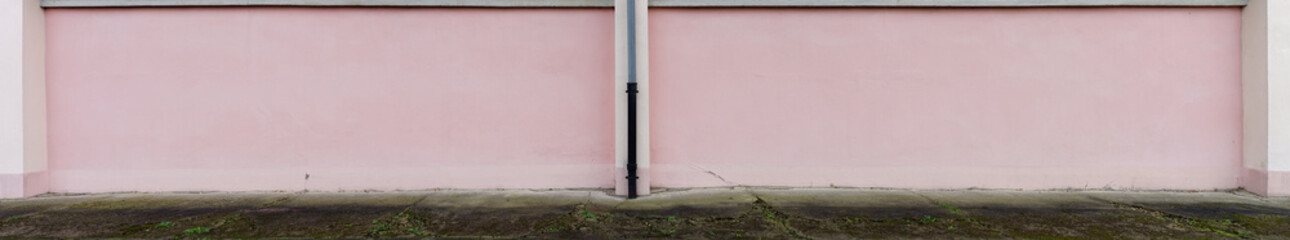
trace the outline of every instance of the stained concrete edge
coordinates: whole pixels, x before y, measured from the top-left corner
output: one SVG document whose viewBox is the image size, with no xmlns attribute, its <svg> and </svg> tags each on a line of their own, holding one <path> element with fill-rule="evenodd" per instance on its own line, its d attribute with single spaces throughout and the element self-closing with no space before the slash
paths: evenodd
<svg viewBox="0 0 1290 240">
<path fill-rule="evenodd" d="M 372 205 L 425 206 L 447 208 L 505 208 L 582 205 L 621 210 L 655 210 L 681 207 L 690 208 L 745 206 L 760 201 L 776 207 L 788 207 L 792 206 L 881 208 L 886 207 L 937 207 L 941 204 L 966 207 L 995 204 L 1016 204 L 1020 207 L 1047 207 L 1054 206 L 1032 203 L 1076 203 L 1169 204 L 1177 205 L 1198 204 L 1234 204 L 1255 205 L 1290 210 L 1290 197 L 1264 197 L 1238 192 L 1115 191 L 1032 191 L 1010 190 L 904 190 L 833 188 L 790 188 L 720 187 L 671 190 L 661 191 L 635 199 L 627 199 L 609 194 L 609 189 L 530 190 L 461 190 L 362 192 L 282 192 L 118 193 L 75 195 L 51 195 L 18 199 L 0 199 L 0 209 L 29 205 L 65 206 L 90 202 L 115 201 L 139 201 L 165 204 L 129 205 L 140 208 L 160 208 L 236 200 L 251 203 L 277 201 L 283 204 L 301 206 Z"/>
</svg>

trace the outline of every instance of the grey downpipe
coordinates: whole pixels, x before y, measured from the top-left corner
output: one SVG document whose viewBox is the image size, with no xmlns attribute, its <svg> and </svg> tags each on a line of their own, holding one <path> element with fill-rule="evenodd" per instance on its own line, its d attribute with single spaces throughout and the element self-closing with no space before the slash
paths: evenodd
<svg viewBox="0 0 1290 240">
<path fill-rule="evenodd" d="M 637 187 L 637 147 L 636 141 L 637 131 L 636 124 L 637 108 L 636 99 L 638 93 L 636 75 L 636 47 L 635 38 L 636 34 L 635 13 L 635 0 L 627 0 L 627 25 L 628 57 L 628 79 L 627 88 L 628 102 L 627 131 L 627 169 L 628 199 L 633 199 L 638 196 Z"/>
</svg>

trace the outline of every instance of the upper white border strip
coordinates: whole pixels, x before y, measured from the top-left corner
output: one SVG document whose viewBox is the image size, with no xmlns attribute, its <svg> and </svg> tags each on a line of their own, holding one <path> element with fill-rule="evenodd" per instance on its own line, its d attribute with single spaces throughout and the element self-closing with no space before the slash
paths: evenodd
<svg viewBox="0 0 1290 240">
<path fill-rule="evenodd" d="M 249 6 L 289 6 L 312 7 L 603 7 L 608 8 L 613 7 L 613 0 L 41 0 L 42 6 L 47 8 L 56 7 L 226 7 Z"/>
<path fill-rule="evenodd" d="M 666 7 L 1137 7 L 1144 6 L 1167 7 L 1205 7 L 1228 6 L 1245 6 L 1249 0 L 651 0 L 651 6 Z"/>
<path fill-rule="evenodd" d="M 1238 7 L 1247 5 L 1248 0 L 650 0 L 650 6 L 657 7 Z M 42 7 L 195 7 L 218 6 L 291 6 L 314 7 L 607 7 L 613 7 L 613 0 L 41 0 Z"/>
</svg>

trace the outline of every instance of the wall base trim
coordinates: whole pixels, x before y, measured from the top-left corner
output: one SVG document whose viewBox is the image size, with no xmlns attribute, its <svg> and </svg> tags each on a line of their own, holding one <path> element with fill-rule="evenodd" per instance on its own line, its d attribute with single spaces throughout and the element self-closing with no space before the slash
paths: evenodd
<svg viewBox="0 0 1290 240">
<path fill-rule="evenodd" d="M 49 192 L 49 177 L 46 171 L 16 174 L 0 174 L 0 199 L 9 198 L 20 198 L 33 196 Z"/>
<path fill-rule="evenodd" d="M 1241 187 L 1253 193 L 1265 196 L 1290 196 L 1290 171 L 1267 171 L 1256 169 L 1245 169 L 1241 177 Z"/>
</svg>

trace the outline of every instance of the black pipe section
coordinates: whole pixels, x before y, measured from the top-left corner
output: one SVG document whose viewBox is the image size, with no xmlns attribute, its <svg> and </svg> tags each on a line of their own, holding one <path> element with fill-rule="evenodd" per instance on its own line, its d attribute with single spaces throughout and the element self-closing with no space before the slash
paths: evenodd
<svg viewBox="0 0 1290 240">
<path fill-rule="evenodd" d="M 627 170 L 628 198 L 633 199 L 637 197 L 637 153 L 636 140 L 637 130 L 636 126 L 637 110 L 637 95 L 638 91 L 636 82 L 629 82 L 627 86 L 628 104 L 627 129 Z"/>
<path fill-rule="evenodd" d="M 627 85 L 628 101 L 628 110 L 627 125 L 628 129 L 627 150 L 628 157 L 627 162 L 628 199 L 633 199 L 637 197 L 637 172 L 636 121 L 637 106 L 636 101 L 637 94 L 636 69 L 636 49 L 635 42 L 636 38 L 635 19 L 635 0 L 626 0 L 627 25 L 628 65 L 628 81 Z"/>
</svg>

